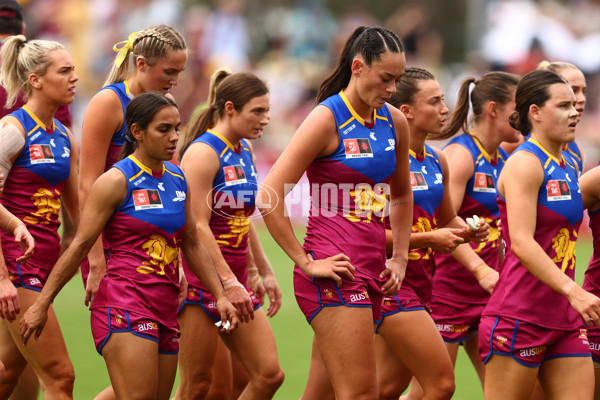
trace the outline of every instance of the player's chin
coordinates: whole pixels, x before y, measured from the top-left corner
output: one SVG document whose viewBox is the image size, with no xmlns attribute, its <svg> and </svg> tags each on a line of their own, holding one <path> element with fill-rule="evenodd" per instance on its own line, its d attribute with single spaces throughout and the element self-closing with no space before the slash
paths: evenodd
<svg viewBox="0 0 600 400">
<path fill-rule="evenodd" d="M 381 109 L 386 103 L 388 99 L 383 97 L 380 97 L 371 102 L 371 107 L 373 107 L 375 109 Z"/>
</svg>

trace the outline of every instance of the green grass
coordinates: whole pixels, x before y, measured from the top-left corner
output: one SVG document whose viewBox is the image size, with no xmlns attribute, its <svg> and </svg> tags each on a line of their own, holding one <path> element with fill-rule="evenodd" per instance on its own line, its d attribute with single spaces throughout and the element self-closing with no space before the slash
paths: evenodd
<svg viewBox="0 0 600 400">
<path fill-rule="evenodd" d="M 281 400 L 298 399 L 302 393 L 307 378 L 312 340 L 312 331 L 306 322 L 295 301 L 292 284 L 292 263 L 263 228 L 259 228 L 263 245 L 276 272 L 283 294 L 283 304 L 281 310 L 271 321 L 277 342 L 280 362 L 286 374 L 286 379 L 274 398 Z M 61 292 L 54 303 L 67 344 L 70 356 L 74 365 L 76 377 L 74 399 L 90 399 L 110 384 L 103 358 L 95 350 L 90 329 L 89 312 L 83 304 L 84 294 L 81 278 L 78 274 Z M 483 398 L 479 381 L 465 353 L 460 350 L 456 370 L 456 391 L 453 399 L 463 400 L 478 399 Z M 591 241 L 583 236 L 577 244 L 577 282 L 582 283 L 584 272 L 591 255 Z"/>
</svg>

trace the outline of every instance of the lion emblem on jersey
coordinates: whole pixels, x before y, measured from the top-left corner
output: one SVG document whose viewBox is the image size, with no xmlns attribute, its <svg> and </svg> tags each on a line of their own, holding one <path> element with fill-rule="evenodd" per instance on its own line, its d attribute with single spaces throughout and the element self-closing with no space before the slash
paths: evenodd
<svg viewBox="0 0 600 400">
<path fill-rule="evenodd" d="M 561 263 L 561 271 L 565 272 L 568 268 L 573 269 L 575 266 L 575 249 L 577 234 L 576 230 L 573 233 L 576 240 L 570 240 L 570 231 L 566 228 L 562 228 L 552 241 L 552 249 L 554 249 L 556 254 L 552 260 L 556 263 Z"/>
<path fill-rule="evenodd" d="M 61 192 L 55 189 L 54 192 L 44 188 L 40 188 L 34 195 L 30 197 L 33 203 L 37 208 L 37 211 L 25 217 L 24 221 L 31 224 L 47 224 L 54 220 L 55 222 L 58 218 L 61 206 L 61 199 L 60 201 Z"/>
<path fill-rule="evenodd" d="M 144 274 L 150 274 L 155 273 L 158 275 L 165 275 L 165 269 L 168 265 L 172 265 L 170 273 L 175 273 L 178 267 L 178 248 L 176 247 L 169 246 L 165 238 L 160 235 L 154 234 L 141 246 L 152 259 L 149 261 L 143 261 L 143 265 L 137 267 L 137 272 Z"/>
</svg>

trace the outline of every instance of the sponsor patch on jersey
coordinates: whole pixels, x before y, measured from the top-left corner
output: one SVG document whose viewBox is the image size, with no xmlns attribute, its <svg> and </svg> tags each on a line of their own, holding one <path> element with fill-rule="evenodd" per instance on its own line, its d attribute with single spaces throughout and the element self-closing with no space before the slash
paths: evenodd
<svg viewBox="0 0 600 400">
<path fill-rule="evenodd" d="M 225 185 L 228 186 L 238 184 L 246 183 L 247 181 L 245 173 L 241 165 L 237 165 L 227 166 L 223 168 L 225 179 Z"/>
<path fill-rule="evenodd" d="M 492 175 L 480 172 L 476 172 L 475 177 L 473 191 L 476 192 L 492 193 L 496 193 L 496 189 Z"/>
<path fill-rule="evenodd" d="M 154 189 L 149 190 L 145 189 L 139 190 L 133 190 L 133 198 L 135 210 L 140 210 L 158 208 L 163 208 L 163 204 L 160 197 L 158 190 Z"/>
<path fill-rule="evenodd" d="M 54 163 L 55 161 L 51 146 L 48 144 L 38 144 L 29 146 L 30 158 L 30 163 L 33 164 Z"/>
<path fill-rule="evenodd" d="M 566 180 L 549 180 L 547 183 L 547 200 L 550 201 L 571 200 L 571 194 L 569 186 Z"/>
<path fill-rule="evenodd" d="M 426 190 L 428 190 L 428 185 L 424 177 L 422 172 L 415 172 L 411 171 L 410 174 L 411 186 L 413 191 Z"/>
<path fill-rule="evenodd" d="M 344 139 L 344 143 L 346 158 L 356 158 L 373 157 L 373 152 L 368 137 L 363 139 Z"/>
</svg>

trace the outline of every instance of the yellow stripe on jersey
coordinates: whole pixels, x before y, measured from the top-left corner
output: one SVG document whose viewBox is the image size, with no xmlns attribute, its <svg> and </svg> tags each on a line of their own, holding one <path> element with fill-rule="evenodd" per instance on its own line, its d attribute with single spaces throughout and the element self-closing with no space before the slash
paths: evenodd
<svg viewBox="0 0 600 400">
<path fill-rule="evenodd" d="M 26 133 L 28 134 L 25 136 L 28 136 L 37 130 L 40 126 L 41 125 L 36 125 L 33 129 Z"/>
<path fill-rule="evenodd" d="M 561 165 L 565 161 L 564 156 L 563 158 L 561 154 L 561 160 L 559 160 L 548 152 L 537 140 L 532 137 L 528 140 L 530 141 L 543 151 L 549 158 L 546 162 L 544 166 L 544 169 L 546 169 L 550 161 L 550 160 L 554 160 L 557 164 Z"/>
<path fill-rule="evenodd" d="M 26 136 L 28 136 L 34 132 L 40 127 L 44 130 L 47 130 L 46 126 L 30 109 L 26 106 L 21 107 L 26 111 L 29 116 L 35 121 L 37 125 L 32 129 L 28 132 Z M 57 130 L 63 134 L 64 136 L 68 137 L 68 135 L 65 131 L 61 130 L 58 126 L 54 126 L 54 130 Z"/>
<path fill-rule="evenodd" d="M 207 129 L 207 133 L 208 132 L 218 137 L 222 142 L 226 144 L 226 146 L 218 157 L 222 158 L 228 149 L 230 149 L 235 152 L 235 147 L 231 144 L 229 140 L 219 133 L 211 129 Z"/>
<path fill-rule="evenodd" d="M 42 127 L 45 131 L 46 130 L 46 126 L 28 107 L 24 105 L 23 107 L 22 107 L 31 118 L 36 122 L 37 126 L 36 126 L 26 134 L 28 136 L 35 131 L 38 127 Z"/>
<path fill-rule="evenodd" d="M 171 171 L 167 169 L 166 168 L 166 172 L 170 173 L 172 175 L 181 179 L 182 180 L 184 180 L 184 177 Z"/>
<path fill-rule="evenodd" d="M 358 115 L 354 109 L 345 95 L 343 91 L 340 91 L 339 94 L 341 98 L 344 102 L 348 109 L 351 113 L 355 119 L 363 125 L 365 125 L 365 122 L 363 118 Z M 343 128 L 345 125 L 349 123 L 352 119 L 350 119 L 340 126 L 339 129 Z M 377 114 L 377 110 L 374 110 L 374 121 L 378 118 Z"/>
<path fill-rule="evenodd" d="M 340 91 L 339 94 L 341 98 L 355 119 L 363 125 L 365 124 L 363 119 L 358 115 L 354 109 L 345 95 L 343 91 Z M 350 121 L 347 121 L 345 124 L 340 127 L 341 128 Z"/>
<path fill-rule="evenodd" d="M 130 182 L 136 179 L 143 173 L 145 172 L 144 170 L 140 170 L 140 171 L 129 179 Z"/>
<path fill-rule="evenodd" d="M 339 129 L 342 129 L 352 121 L 356 118 L 354 117 L 352 117 L 349 119 L 341 125 L 337 128 Z"/>
<path fill-rule="evenodd" d="M 242 139 L 240 142 L 241 147 L 242 145 L 242 150 L 251 151 L 249 146 L 250 146 L 248 139 Z M 247 147 L 244 147 L 245 146 Z"/>
<path fill-rule="evenodd" d="M 389 119 L 387 117 L 383 116 L 375 115 L 375 119 L 380 119 L 388 122 L 390 128 L 394 127 L 393 126 L 390 122 L 389 124 Z"/>
<path fill-rule="evenodd" d="M 126 79 L 123 83 L 124 85 L 126 94 L 131 97 L 131 93 L 129 87 L 128 82 Z"/>
<path fill-rule="evenodd" d="M 477 164 L 483 155 L 483 157 L 489 162 L 487 163 L 491 163 L 491 157 L 488 152 L 484 149 L 481 143 L 477 137 L 471 132 L 467 132 L 472 138 L 475 143 L 479 149 L 481 153 L 477 158 L 475 162 L 475 164 Z M 498 159 L 499 155 L 499 153 L 497 149 L 496 151 L 496 159 Z"/>
<path fill-rule="evenodd" d="M 64 131 L 57 126 L 55 126 L 56 130 L 57 130 L 65 136 L 68 137 L 68 135 L 66 131 Z"/>
<path fill-rule="evenodd" d="M 565 159 L 564 158 L 565 164 L 566 164 L 570 166 L 577 171 L 578 171 L 578 167 L 577 167 L 574 165 L 573 165 L 570 163 Z"/>
<path fill-rule="evenodd" d="M 437 159 L 436 160 L 435 158 L 433 154 L 427 152 L 425 146 L 422 151 L 424 155 L 425 159 L 427 157 L 431 157 L 435 159 L 436 163 L 437 161 L 439 163 Z M 413 158 L 417 158 L 417 154 L 411 149 L 409 147 L 409 155 L 413 157 Z"/>
<path fill-rule="evenodd" d="M 152 169 L 142 164 L 135 156 L 129 154 L 128 158 L 132 160 L 132 161 L 142 170 L 129 179 L 129 181 L 133 181 L 135 179 L 144 172 L 149 173 L 147 174 L 152 175 Z M 162 167 L 162 171 L 163 175 L 166 169 L 163 163 Z"/>
<path fill-rule="evenodd" d="M 574 152 L 568 147 L 565 149 L 575 158 L 580 161 L 581 161 L 581 157 Z"/>
</svg>

